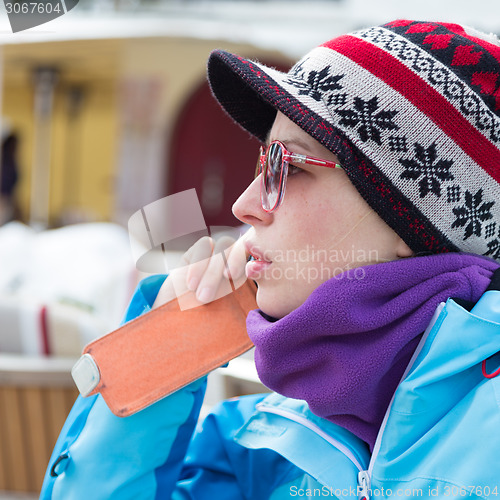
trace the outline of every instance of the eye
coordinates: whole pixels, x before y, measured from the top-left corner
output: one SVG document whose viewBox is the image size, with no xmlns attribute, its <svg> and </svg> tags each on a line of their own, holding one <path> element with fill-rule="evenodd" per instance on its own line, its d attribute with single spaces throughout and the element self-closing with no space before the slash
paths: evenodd
<svg viewBox="0 0 500 500">
<path fill-rule="evenodd" d="M 292 176 L 301 172 L 303 172 L 303 169 L 294 165 L 290 164 L 288 166 L 288 176 Z"/>
</svg>

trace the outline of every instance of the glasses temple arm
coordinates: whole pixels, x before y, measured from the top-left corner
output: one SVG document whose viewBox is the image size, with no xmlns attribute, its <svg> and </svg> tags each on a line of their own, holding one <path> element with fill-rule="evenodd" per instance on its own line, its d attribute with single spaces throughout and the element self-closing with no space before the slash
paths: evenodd
<svg viewBox="0 0 500 500">
<path fill-rule="evenodd" d="M 285 156 L 285 161 L 293 162 L 298 163 L 322 166 L 333 168 L 342 168 L 341 165 L 329 160 L 324 160 L 303 155 L 295 153 L 290 154 Z"/>
</svg>

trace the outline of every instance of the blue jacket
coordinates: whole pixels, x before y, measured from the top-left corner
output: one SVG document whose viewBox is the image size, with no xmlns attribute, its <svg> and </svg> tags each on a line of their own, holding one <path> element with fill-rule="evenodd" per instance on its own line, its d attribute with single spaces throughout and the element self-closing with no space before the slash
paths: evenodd
<svg viewBox="0 0 500 500">
<path fill-rule="evenodd" d="M 451 299 L 438 308 L 415 353 L 389 407 L 372 454 L 364 443 L 348 431 L 311 413 L 306 403 L 276 395 L 254 395 L 226 401 L 216 407 L 202 422 L 197 422 L 207 380 L 202 379 L 130 417 L 120 418 L 112 414 L 100 396 L 77 400 L 62 430 L 49 464 L 41 495 L 42 499 L 76 500 L 175 499 L 281 499 L 314 497 L 347 499 L 368 498 L 500 498 L 500 377 L 488 379 L 482 374 L 481 362 L 487 358 L 486 371 L 493 372 L 500 364 L 500 291 L 488 291 L 470 313 Z M 164 277 L 156 276 L 143 281 L 134 295 L 124 321 L 149 310 Z"/>
</svg>

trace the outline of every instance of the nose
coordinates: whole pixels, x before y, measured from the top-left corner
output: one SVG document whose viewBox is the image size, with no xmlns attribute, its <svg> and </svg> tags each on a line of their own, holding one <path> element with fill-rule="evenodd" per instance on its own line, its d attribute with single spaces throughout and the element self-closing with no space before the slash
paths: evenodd
<svg viewBox="0 0 500 500">
<path fill-rule="evenodd" d="M 234 203 L 232 209 L 234 215 L 242 222 L 253 226 L 258 225 L 269 225 L 273 219 L 273 215 L 265 211 L 262 206 L 260 196 L 261 176 L 264 175 L 260 173 Z"/>
</svg>

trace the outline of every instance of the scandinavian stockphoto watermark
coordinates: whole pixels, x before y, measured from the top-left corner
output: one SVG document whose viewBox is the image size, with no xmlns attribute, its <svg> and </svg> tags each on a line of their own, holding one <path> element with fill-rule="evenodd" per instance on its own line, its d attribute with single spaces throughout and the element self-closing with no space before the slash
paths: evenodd
<svg viewBox="0 0 500 500">
<path fill-rule="evenodd" d="M 132 254 L 138 270 L 148 273 L 171 273 L 178 300 L 186 293 L 185 283 L 187 275 L 187 264 L 210 264 L 229 271 L 228 259 L 242 270 L 248 260 L 241 239 L 248 228 L 241 226 L 237 228 L 223 226 L 207 227 L 195 188 L 162 198 L 145 206 L 131 216 L 128 225 Z M 334 277 L 338 279 L 361 280 L 365 278 L 365 265 L 379 261 L 378 252 L 349 248 L 318 248 L 312 243 L 298 250 L 292 249 L 274 249 L 271 256 L 263 249 L 262 261 L 270 260 L 273 265 L 263 265 L 255 279 L 299 281 L 307 284 L 324 282 Z M 243 272 L 239 277 L 230 276 L 222 280 L 214 300 L 230 293 L 241 286 L 247 280 Z M 211 237 L 219 251 L 212 252 L 211 246 L 207 251 L 192 251 L 193 246 L 208 236 Z M 181 303 L 181 309 L 196 307 L 192 302 Z M 189 253 L 189 262 L 179 259 L 179 255 L 185 254 Z M 225 241 L 223 245 L 217 246 L 217 242 Z"/>
<path fill-rule="evenodd" d="M 415 498 L 454 498 L 452 499 L 471 497 L 498 497 L 500 493 L 498 486 L 459 486 L 448 484 L 430 484 L 422 488 L 386 488 L 382 487 L 369 489 L 367 494 L 370 499 L 385 498 L 404 498 L 408 499 Z M 361 487 L 337 488 L 323 486 L 320 488 L 304 488 L 294 485 L 289 488 L 290 497 L 314 498 L 352 498 L 357 500 L 362 492 Z"/>
<path fill-rule="evenodd" d="M 326 281 L 332 278 L 348 280 L 360 280 L 365 278 L 366 272 L 362 266 L 379 261 L 379 254 L 377 250 L 367 250 L 356 248 L 352 245 L 348 248 L 339 249 L 335 248 L 316 248 L 314 244 L 307 244 L 304 248 L 298 249 L 275 250 L 270 254 L 264 251 L 262 258 L 273 262 L 275 266 L 263 267 L 256 277 L 260 279 L 287 280 L 298 280 L 307 284 Z"/>
<path fill-rule="evenodd" d="M 11 27 L 13 33 L 26 30 L 46 23 L 64 15 L 75 7 L 79 2 L 79 0 L 38 0 L 34 1 L 28 0 L 4 0 L 3 2 Z"/>
</svg>

